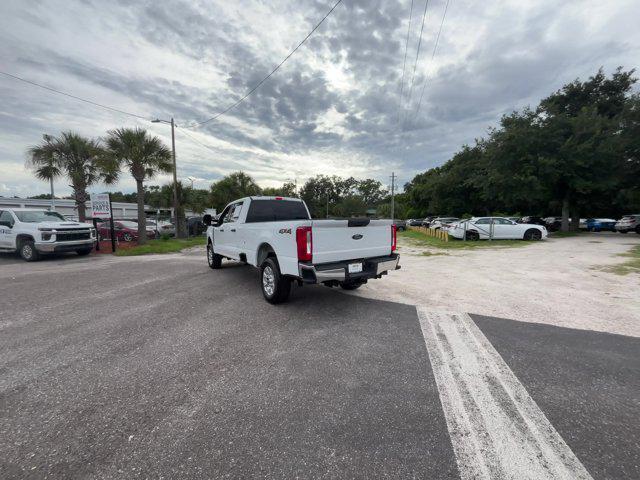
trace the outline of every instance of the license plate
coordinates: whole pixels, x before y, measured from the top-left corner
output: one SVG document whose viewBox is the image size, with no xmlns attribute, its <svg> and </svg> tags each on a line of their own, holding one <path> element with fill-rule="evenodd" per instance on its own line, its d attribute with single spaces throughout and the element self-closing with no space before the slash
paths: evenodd
<svg viewBox="0 0 640 480">
<path fill-rule="evenodd" d="M 351 263 L 353 264 L 348 264 L 348 273 L 358 273 L 362 272 L 362 263 Z"/>
</svg>

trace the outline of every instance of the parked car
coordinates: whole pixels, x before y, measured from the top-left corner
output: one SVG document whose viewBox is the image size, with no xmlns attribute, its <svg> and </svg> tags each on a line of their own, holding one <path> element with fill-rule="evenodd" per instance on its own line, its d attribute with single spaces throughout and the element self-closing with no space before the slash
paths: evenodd
<svg viewBox="0 0 640 480">
<path fill-rule="evenodd" d="M 175 227 L 172 223 L 165 220 L 159 220 L 157 221 L 153 219 L 146 219 L 146 225 L 148 229 L 152 229 L 156 232 L 156 236 L 164 235 L 175 236 Z"/>
<path fill-rule="evenodd" d="M 113 221 L 115 237 L 120 241 L 130 242 L 138 239 L 138 223 L 131 221 Z M 111 231 L 110 233 L 111 223 L 109 219 L 101 223 L 98 227 L 98 233 L 99 239 L 107 239 L 111 238 Z M 147 225 L 146 235 L 148 239 L 153 239 L 157 237 L 155 230 Z"/>
<path fill-rule="evenodd" d="M 398 219 L 394 220 L 394 225 L 396 226 L 396 230 L 399 231 L 405 231 L 407 227 L 407 222 L 404 220 L 403 220 Z"/>
<path fill-rule="evenodd" d="M 206 230 L 206 226 L 203 222 L 201 217 L 190 217 L 186 219 L 187 225 L 187 231 L 190 236 L 197 236 L 203 234 Z"/>
<path fill-rule="evenodd" d="M 410 226 L 423 226 L 423 220 L 421 219 L 409 219 L 405 222 Z"/>
<path fill-rule="evenodd" d="M 546 238 L 548 234 L 545 227 L 538 225 L 517 223 L 507 218 L 501 217 L 474 217 L 470 219 L 457 222 L 452 225 L 448 228 L 448 233 L 455 238 L 471 240 L 491 239 L 507 239 L 540 240 Z"/>
<path fill-rule="evenodd" d="M 542 217 L 534 216 L 525 216 L 516 221 L 518 222 L 516 223 L 527 224 L 532 224 L 544 226 L 546 227 L 546 223 L 544 219 Z"/>
<path fill-rule="evenodd" d="M 454 223 L 460 221 L 460 219 L 455 217 L 437 217 L 429 224 L 429 228 L 438 229 L 445 228 Z"/>
<path fill-rule="evenodd" d="M 635 231 L 636 233 L 640 234 L 640 214 L 634 214 L 630 215 L 626 215 L 616 222 L 615 226 L 615 230 L 621 233 L 627 233 L 631 231 Z"/>
<path fill-rule="evenodd" d="M 562 222 L 562 217 L 545 217 L 544 220 L 546 225 L 546 229 L 551 232 L 554 232 L 560 230 Z"/>
<path fill-rule="evenodd" d="M 422 226 L 427 227 L 425 228 L 430 228 L 430 223 L 438 217 L 430 216 L 425 218 L 424 218 L 422 222 Z"/>
<path fill-rule="evenodd" d="M 96 231 L 89 224 L 69 221 L 57 212 L 44 210 L 20 208 L 0 210 L 0 251 L 9 252 L 17 252 L 26 261 L 35 261 L 43 254 L 73 251 L 80 255 L 88 255 L 92 250 L 96 240 Z"/>
<path fill-rule="evenodd" d="M 218 222 L 213 223 L 210 214 L 202 217 L 207 226 L 207 262 L 212 269 L 219 269 L 223 258 L 242 261 L 260 269 L 260 282 L 264 298 L 272 304 L 283 302 L 288 298 L 293 280 L 303 284 L 323 283 L 328 286 L 340 286 L 347 290 L 354 290 L 371 279 L 380 278 L 388 272 L 398 268 L 399 256 L 396 252 L 396 228 L 390 220 L 373 220 L 369 218 L 360 218 L 337 220 L 312 220 L 305 202 L 296 198 L 274 197 L 246 197 L 230 203 L 223 211 Z"/>
<path fill-rule="evenodd" d="M 615 231 L 616 220 L 612 219 L 602 218 L 595 219 L 590 217 L 586 222 L 586 230 L 589 231 L 599 232 L 602 231 Z"/>
</svg>

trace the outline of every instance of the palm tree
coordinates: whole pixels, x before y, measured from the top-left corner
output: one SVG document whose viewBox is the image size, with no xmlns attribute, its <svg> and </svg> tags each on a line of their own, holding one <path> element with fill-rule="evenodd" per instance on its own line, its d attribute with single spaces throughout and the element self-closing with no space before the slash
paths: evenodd
<svg viewBox="0 0 640 480">
<path fill-rule="evenodd" d="M 79 220 L 84 223 L 86 217 L 86 211 L 85 204 L 89 197 L 87 190 L 90 186 L 99 183 L 111 183 L 116 180 L 117 176 L 114 165 L 106 161 L 104 157 L 104 151 L 98 141 L 86 138 L 76 133 L 69 131 L 62 133 L 59 137 L 43 134 L 43 142 L 39 145 L 29 148 L 28 152 L 27 167 L 33 169 L 37 178 L 51 181 L 58 176 L 65 176 L 70 180 L 74 198 L 77 207 Z"/>
<path fill-rule="evenodd" d="M 153 177 L 160 172 L 171 172 L 173 168 L 171 152 L 167 147 L 163 145 L 159 138 L 148 135 L 145 129 L 135 128 L 136 129 L 124 128 L 109 131 L 106 141 L 107 157 L 121 168 L 123 167 L 129 170 L 136 182 L 138 210 L 138 244 L 146 243 L 146 218 L 144 210 L 144 181 Z"/>
</svg>

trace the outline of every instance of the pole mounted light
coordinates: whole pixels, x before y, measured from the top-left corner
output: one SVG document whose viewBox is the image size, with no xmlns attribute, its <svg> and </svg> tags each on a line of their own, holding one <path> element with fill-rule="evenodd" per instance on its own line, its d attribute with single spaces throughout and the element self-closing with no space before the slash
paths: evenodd
<svg viewBox="0 0 640 480">
<path fill-rule="evenodd" d="M 179 207 L 179 203 L 177 189 L 177 170 L 176 161 L 175 138 L 175 125 L 173 117 L 169 120 L 171 121 L 157 118 L 150 121 L 153 123 L 162 123 L 171 125 L 172 152 L 173 166 L 173 204 L 176 221 L 176 236 L 179 238 L 183 237 L 183 233 L 178 215 Z"/>
</svg>

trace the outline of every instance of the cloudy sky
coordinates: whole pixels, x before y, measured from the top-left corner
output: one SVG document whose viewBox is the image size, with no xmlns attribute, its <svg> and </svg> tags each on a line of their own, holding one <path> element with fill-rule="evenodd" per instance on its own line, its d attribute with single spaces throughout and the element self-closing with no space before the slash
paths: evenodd
<svg viewBox="0 0 640 480">
<path fill-rule="evenodd" d="M 432 56 L 446 0 L 429 0 L 420 54 L 413 71 L 425 1 L 414 0 L 402 99 L 400 93 L 411 0 L 344 0 L 306 44 L 246 101 L 223 117 L 201 126 L 195 126 L 236 101 L 277 65 L 326 13 L 336 0 L 272 0 L 268 1 L 158 0 L 1 0 L 0 5 L 0 70 L 149 119 L 175 117 L 179 178 L 196 177 L 195 185 L 204 188 L 223 175 L 241 169 L 251 174 L 262 186 L 274 186 L 296 177 L 299 183 L 315 174 L 372 177 L 387 183 L 393 169 L 403 184 L 416 173 L 444 163 L 462 145 L 484 135 L 502 114 L 534 103 L 570 80 L 589 77 L 601 66 L 609 73 L 619 65 L 632 69 L 640 65 L 640 3 L 636 0 L 512 0 L 490 2 L 451 0 L 437 50 Z M 48 192 L 48 185 L 34 179 L 24 166 L 26 148 L 39 142 L 43 133 L 55 134 L 70 129 L 92 137 L 102 137 L 111 127 L 142 126 L 170 143 L 169 127 L 108 111 L 51 93 L 0 75 L 0 195 L 28 195 Z M 134 183 L 125 176 L 115 190 L 133 191 Z M 63 180 L 56 184 L 58 194 L 69 192 Z M 165 183 L 169 178 L 159 177 L 154 183 Z M 415 113 L 423 90 L 421 108 Z"/>
</svg>

